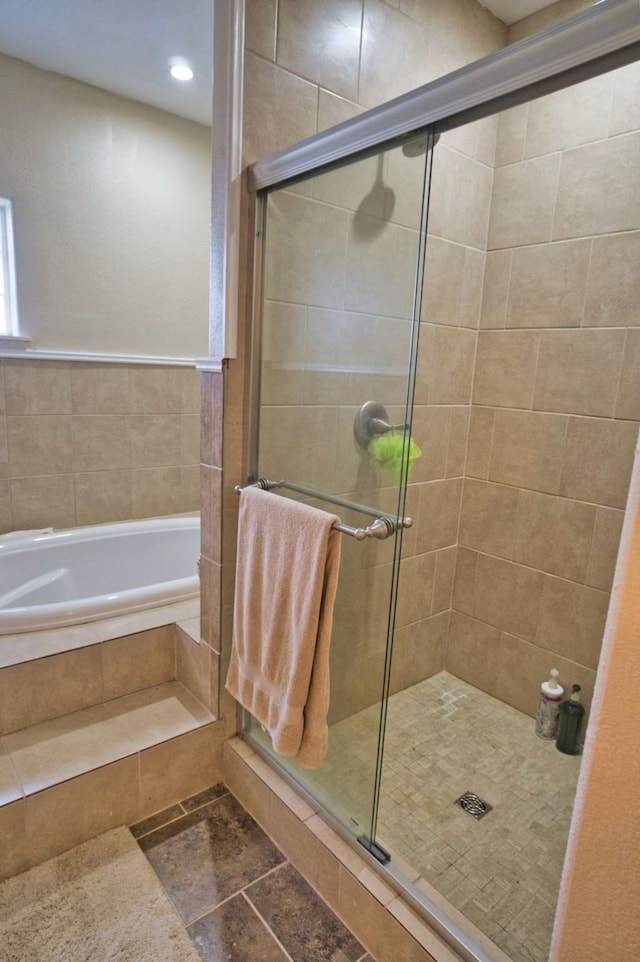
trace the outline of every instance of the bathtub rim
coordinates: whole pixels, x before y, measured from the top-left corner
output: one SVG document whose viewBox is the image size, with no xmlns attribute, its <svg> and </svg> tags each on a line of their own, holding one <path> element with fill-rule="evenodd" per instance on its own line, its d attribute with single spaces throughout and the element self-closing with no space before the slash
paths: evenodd
<svg viewBox="0 0 640 962">
<path fill-rule="evenodd" d="M 38 606 L 24 606 L 0 611 L 0 639 L 15 638 L 33 633 L 44 633 L 98 622 L 130 617 L 150 609 L 175 605 L 198 597 L 200 590 L 199 574 L 140 588 L 129 589 L 109 595 L 96 595 L 86 598 Z M 74 544 L 100 540 L 112 536 L 200 528 L 201 523 L 199 514 L 185 515 L 117 522 L 63 529 L 45 534 L 26 535 L 9 539 L 0 536 L 0 558 L 9 557 L 31 546 L 46 543 Z M 117 611 L 95 610 L 98 600 L 109 597 L 119 602 Z M 138 597 L 144 589 L 144 598 Z"/>
</svg>

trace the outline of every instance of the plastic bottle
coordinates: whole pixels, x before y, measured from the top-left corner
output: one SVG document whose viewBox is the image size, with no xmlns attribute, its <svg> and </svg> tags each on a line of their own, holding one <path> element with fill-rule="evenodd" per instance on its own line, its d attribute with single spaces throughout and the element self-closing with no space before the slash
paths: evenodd
<svg viewBox="0 0 640 962">
<path fill-rule="evenodd" d="M 546 739 L 555 739 L 557 731 L 557 722 L 564 690 L 557 681 L 560 672 L 554 668 L 550 671 L 550 679 L 541 685 L 540 698 L 536 718 L 535 732 L 537 736 Z"/>
<path fill-rule="evenodd" d="M 580 750 L 579 737 L 585 712 L 584 708 L 580 702 L 580 685 L 574 684 L 569 700 L 565 701 L 561 706 L 556 743 L 557 749 L 565 754 L 576 755 Z"/>
</svg>

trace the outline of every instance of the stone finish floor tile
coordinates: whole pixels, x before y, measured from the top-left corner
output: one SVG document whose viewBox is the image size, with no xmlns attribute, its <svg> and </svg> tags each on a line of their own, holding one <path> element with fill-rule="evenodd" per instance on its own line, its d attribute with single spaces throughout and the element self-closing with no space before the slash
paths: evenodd
<svg viewBox="0 0 640 962">
<path fill-rule="evenodd" d="M 245 891 L 247 897 L 274 933 L 294 962 L 358 962 L 366 950 L 343 925 L 291 864 L 287 864 L 256 882 Z"/>
<path fill-rule="evenodd" d="M 188 931 L 196 946 L 204 962 L 288 962 L 288 958 L 271 933 L 241 893 L 227 901 L 188 927 Z"/>
<path fill-rule="evenodd" d="M 141 821 L 131 826 L 130 830 L 136 839 L 140 838 L 159 828 L 164 826 L 178 818 L 184 816 L 185 812 L 180 804 L 176 804 Z"/>
<path fill-rule="evenodd" d="M 229 792 L 224 784 L 218 784 L 182 801 L 181 804 L 185 812 L 191 812 L 220 797 Z"/>
<path fill-rule="evenodd" d="M 547 960 L 566 845 L 581 757 L 559 754 L 553 742 L 535 737 L 533 719 L 448 673 L 442 672 L 389 698 L 376 839 L 396 858 L 404 861 L 517 962 L 543 962 Z M 357 819 L 371 808 L 371 757 L 375 757 L 380 706 L 372 706 L 330 727 L 330 752 L 317 777 L 322 780 L 321 798 L 339 786 L 343 820 Z M 452 803 L 468 790 L 478 794 L 493 806 L 493 810 L 478 822 Z"/>
<path fill-rule="evenodd" d="M 141 839 L 140 844 L 184 922 L 189 924 L 285 860 L 284 856 L 231 794 L 224 796 Z"/>
</svg>

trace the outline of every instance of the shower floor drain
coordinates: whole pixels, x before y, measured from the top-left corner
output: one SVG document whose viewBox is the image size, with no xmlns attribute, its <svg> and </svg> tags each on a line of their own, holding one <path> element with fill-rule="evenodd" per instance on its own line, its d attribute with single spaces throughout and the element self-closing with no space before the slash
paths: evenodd
<svg viewBox="0 0 640 962">
<path fill-rule="evenodd" d="M 492 806 L 477 795 L 471 791 L 467 791 L 453 803 L 477 820 L 481 819 L 492 810 Z"/>
</svg>

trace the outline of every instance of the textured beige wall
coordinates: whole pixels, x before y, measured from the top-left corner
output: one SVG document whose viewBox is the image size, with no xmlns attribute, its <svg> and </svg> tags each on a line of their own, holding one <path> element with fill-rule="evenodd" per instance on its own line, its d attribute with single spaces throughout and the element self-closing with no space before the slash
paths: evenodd
<svg viewBox="0 0 640 962">
<path fill-rule="evenodd" d="M 23 330 L 37 349 L 99 353 L 191 357 L 207 353 L 210 166 L 210 131 L 206 127 L 0 55 L 0 130 L 0 195 L 14 198 L 19 311 Z"/>
<path fill-rule="evenodd" d="M 637 458 L 623 535 L 621 557 L 616 572 L 615 585 L 595 697 L 590 736 L 587 744 L 562 884 L 551 955 L 552 962 L 573 962 L 577 957 L 585 962 L 600 962 L 604 959 L 627 960 L 637 959 L 640 942 L 640 922 L 637 909 L 640 898 L 640 829 L 636 803 L 640 782 L 637 760 L 637 748 L 640 743 L 640 717 L 637 712 L 623 710 L 640 688 L 640 647 L 637 642 L 640 626 L 640 458 Z"/>
<path fill-rule="evenodd" d="M 199 377 L 194 368 L 6 359 L 0 362 L 0 532 L 46 526 L 61 528 L 193 511 L 199 507 Z"/>
</svg>

